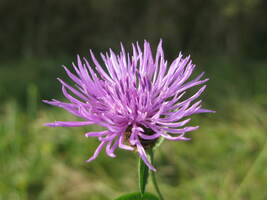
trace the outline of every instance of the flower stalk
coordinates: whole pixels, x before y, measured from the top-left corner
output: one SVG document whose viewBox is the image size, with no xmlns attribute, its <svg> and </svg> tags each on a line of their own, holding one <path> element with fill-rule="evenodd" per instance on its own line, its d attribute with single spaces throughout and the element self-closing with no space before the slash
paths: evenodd
<svg viewBox="0 0 267 200">
<path fill-rule="evenodd" d="M 139 181 L 139 188 L 141 196 L 141 199 L 143 199 L 145 193 L 146 187 L 148 181 L 149 173 L 151 176 L 152 182 L 159 198 L 160 200 L 164 200 L 163 196 L 160 191 L 159 186 L 158 186 L 155 174 L 155 172 L 151 170 L 150 171 L 147 165 L 146 167 L 146 165 L 140 157 L 139 159 L 138 173 Z M 149 156 L 150 160 L 153 166 L 154 164 L 154 152 L 153 148 L 149 148 L 151 149 L 147 149 L 147 152 Z"/>
<path fill-rule="evenodd" d="M 160 191 L 159 186 L 158 186 L 156 178 L 155 173 L 154 171 L 150 171 L 151 176 L 153 185 L 154 185 L 154 187 L 160 200 L 164 200 L 163 196 Z M 153 149 L 149 150 L 148 153 L 149 153 L 152 165 L 154 165 L 154 154 Z"/>
</svg>

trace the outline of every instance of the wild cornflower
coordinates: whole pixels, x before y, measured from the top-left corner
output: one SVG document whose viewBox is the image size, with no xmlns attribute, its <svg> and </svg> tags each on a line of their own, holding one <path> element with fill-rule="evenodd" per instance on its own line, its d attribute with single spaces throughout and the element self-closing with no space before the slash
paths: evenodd
<svg viewBox="0 0 267 200">
<path fill-rule="evenodd" d="M 131 151 L 136 150 L 143 161 L 152 170 L 156 170 L 149 160 L 146 151 L 154 147 L 157 142 L 162 138 L 175 141 L 182 141 L 189 140 L 185 133 L 198 129 L 198 126 L 185 126 L 190 120 L 190 115 L 201 113 L 214 112 L 201 107 L 201 101 L 195 101 L 201 94 L 205 90 L 206 86 L 202 86 L 196 93 L 188 98 L 183 98 L 186 90 L 198 85 L 205 83 L 208 79 L 201 79 L 205 73 L 202 73 L 192 80 L 188 81 L 195 68 L 191 61 L 189 56 L 184 58 L 181 53 L 169 66 L 164 56 L 162 45 L 162 41 L 159 42 L 155 56 L 152 55 L 152 51 L 149 43 L 145 40 L 143 49 L 136 43 L 132 45 L 132 54 L 126 52 L 122 44 L 119 54 L 116 54 L 110 49 L 109 53 L 101 54 L 104 65 L 100 64 L 94 55 L 90 50 L 91 63 L 85 58 L 77 57 L 77 64 L 73 64 L 74 73 L 65 67 L 64 68 L 67 74 L 76 86 L 72 86 L 61 79 L 58 79 L 62 85 L 62 91 L 64 95 L 69 102 L 62 102 L 57 100 L 43 101 L 46 103 L 63 108 L 72 114 L 84 120 L 82 121 L 57 121 L 53 123 L 47 123 L 46 126 L 56 127 L 60 126 L 65 127 L 75 127 L 96 124 L 105 128 L 107 130 L 96 132 L 91 132 L 85 133 L 85 137 L 97 137 L 100 143 L 93 155 L 87 162 L 94 160 L 104 147 L 108 156 L 115 157 L 115 149 L 119 148 Z"/>
</svg>

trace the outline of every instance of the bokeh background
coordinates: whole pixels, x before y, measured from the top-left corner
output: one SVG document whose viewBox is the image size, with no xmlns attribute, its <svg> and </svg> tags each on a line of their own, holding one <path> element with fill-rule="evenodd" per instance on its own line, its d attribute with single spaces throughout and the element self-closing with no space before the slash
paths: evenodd
<svg viewBox="0 0 267 200">
<path fill-rule="evenodd" d="M 267 0 L 164 0 L 137 0 L 131 1 L 119 0 L 29 0 L 24 1 L 8 0 L 0 0 L 0 102 L 0 200 L 61 200 L 84 199 L 97 200 L 110 200 L 124 193 L 137 191 L 136 154 L 118 149 L 116 159 L 108 158 L 103 152 L 95 162 L 88 164 L 84 162 L 93 152 L 98 143 L 97 140 L 84 138 L 83 133 L 100 128 L 94 126 L 79 128 L 43 128 L 42 123 L 58 120 L 72 120 L 76 119 L 64 110 L 44 105 L 40 99 L 62 98 L 60 87 L 56 77 L 67 78 L 61 65 L 70 66 L 77 54 L 87 56 L 90 48 L 96 53 L 104 52 L 111 48 L 118 52 L 120 41 L 130 50 L 131 43 L 137 41 L 141 44 L 145 38 L 151 42 L 154 50 L 161 37 L 163 39 L 165 52 L 169 61 L 175 58 L 181 50 L 186 55 L 190 54 L 194 62 L 198 67 L 197 72 L 205 71 L 210 80 L 203 99 L 206 108 L 217 110 L 216 114 L 205 114 L 194 117 L 193 124 L 198 124 L 202 127 L 190 135 L 193 139 L 189 142 L 164 142 L 156 154 L 157 176 L 166 199 L 218 200 L 267 200 L 267 194 L 267 122 L 267 11 Z M 148 191 L 156 193 L 149 183 Z"/>
</svg>

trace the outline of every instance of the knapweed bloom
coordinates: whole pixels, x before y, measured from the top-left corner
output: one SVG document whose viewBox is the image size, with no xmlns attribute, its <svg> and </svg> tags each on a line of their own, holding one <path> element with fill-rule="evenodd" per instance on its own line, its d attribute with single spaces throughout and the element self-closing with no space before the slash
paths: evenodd
<svg viewBox="0 0 267 200">
<path fill-rule="evenodd" d="M 205 85 L 200 88 L 195 94 L 186 99 L 182 97 L 188 89 L 204 83 L 209 79 L 201 79 L 205 73 L 202 73 L 193 79 L 188 80 L 195 68 L 189 57 L 183 57 L 181 53 L 178 56 L 171 64 L 168 64 L 164 57 L 164 53 L 162 47 L 162 41 L 159 42 L 155 56 L 152 55 L 152 51 L 149 43 L 144 40 L 144 46 L 142 50 L 138 44 L 132 44 L 132 54 L 126 52 L 122 44 L 119 54 L 114 53 L 111 49 L 107 54 L 101 54 L 103 62 L 101 65 L 90 50 L 90 62 L 86 59 L 77 58 L 77 64 L 73 64 L 74 73 L 64 67 L 67 74 L 76 86 L 71 86 L 62 80 L 58 79 L 62 85 L 62 92 L 69 102 L 68 103 L 55 100 L 44 102 L 64 109 L 83 120 L 84 121 L 67 121 L 69 122 L 58 121 L 46 124 L 47 126 L 56 127 L 60 126 L 65 127 L 75 127 L 96 124 L 105 128 L 106 130 L 98 132 L 91 132 L 85 133 L 85 137 L 97 137 L 100 143 L 92 157 L 87 160 L 89 162 L 95 159 L 104 147 L 107 155 L 115 158 L 114 150 L 119 147 L 119 148 L 131 151 L 136 150 L 144 162 L 151 170 L 155 170 L 148 158 L 146 150 L 153 147 L 160 138 L 176 141 L 190 140 L 184 135 L 188 132 L 196 130 L 199 126 L 185 126 L 190 120 L 189 116 L 199 113 L 213 112 L 209 110 L 201 108 L 201 101 L 195 101 L 205 89 Z"/>
</svg>

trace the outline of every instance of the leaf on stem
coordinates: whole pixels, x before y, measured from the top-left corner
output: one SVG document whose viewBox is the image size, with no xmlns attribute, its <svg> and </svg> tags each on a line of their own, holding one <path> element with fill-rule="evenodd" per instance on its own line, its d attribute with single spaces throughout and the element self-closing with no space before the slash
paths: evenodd
<svg viewBox="0 0 267 200">
<path fill-rule="evenodd" d="M 143 197 L 141 193 L 137 192 L 135 193 L 126 194 L 115 199 L 116 200 L 159 200 L 156 196 L 150 193 L 145 193 L 144 192 Z"/>
<path fill-rule="evenodd" d="M 138 171 L 139 179 L 139 186 L 140 194 L 143 195 L 144 195 L 145 191 L 148 178 L 149 174 L 149 170 L 148 168 L 141 158 L 139 160 L 139 164 L 138 168 L 139 167 Z"/>
</svg>

